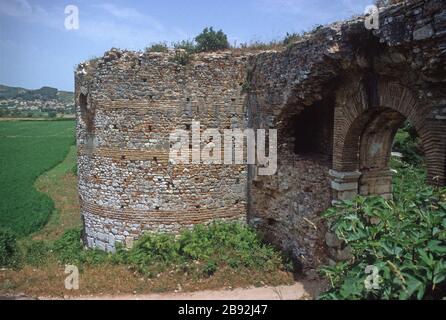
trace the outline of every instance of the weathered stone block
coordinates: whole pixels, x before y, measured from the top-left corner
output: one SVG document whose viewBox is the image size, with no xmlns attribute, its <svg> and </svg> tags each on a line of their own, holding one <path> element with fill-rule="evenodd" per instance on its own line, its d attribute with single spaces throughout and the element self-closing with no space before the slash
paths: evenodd
<svg viewBox="0 0 446 320">
<path fill-rule="evenodd" d="M 414 40 L 418 41 L 419 40 L 424 40 L 429 38 L 433 36 L 434 35 L 434 31 L 432 25 L 430 24 L 427 25 L 422 27 L 415 30 L 414 29 L 413 36 Z"/>
</svg>

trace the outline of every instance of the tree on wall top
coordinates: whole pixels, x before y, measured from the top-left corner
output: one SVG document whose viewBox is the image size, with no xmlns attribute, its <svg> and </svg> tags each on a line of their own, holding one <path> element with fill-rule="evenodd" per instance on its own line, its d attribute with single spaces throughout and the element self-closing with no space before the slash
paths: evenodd
<svg viewBox="0 0 446 320">
<path fill-rule="evenodd" d="M 213 27 L 208 28 L 206 27 L 195 39 L 197 46 L 197 51 L 202 52 L 215 51 L 220 50 L 224 50 L 229 48 L 229 43 L 226 34 L 222 30 L 216 31 L 213 30 Z"/>
</svg>

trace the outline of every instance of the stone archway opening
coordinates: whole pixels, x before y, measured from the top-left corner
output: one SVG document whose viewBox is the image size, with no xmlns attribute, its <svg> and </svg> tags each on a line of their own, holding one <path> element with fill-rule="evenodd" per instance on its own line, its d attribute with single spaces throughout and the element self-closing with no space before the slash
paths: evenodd
<svg viewBox="0 0 446 320">
<path fill-rule="evenodd" d="M 388 108 L 380 108 L 379 112 L 371 112 L 370 119 L 363 130 L 359 140 L 359 171 L 361 174 L 359 178 L 358 189 L 358 193 L 363 196 L 374 195 L 379 195 L 390 200 L 392 196 L 392 172 L 390 166 L 390 160 L 394 138 L 398 130 L 404 123 L 406 119 L 403 115 L 396 111 Z"/>
<path fill-rule="evenodd" d="M 444 123 L 432 118 L 428 106 L 415 97 L 411 90 L 394 82 L 379 81 L 373 86 L 366 82 L 359 82 L 358 86 L 351 85 L 340 88 L 337 94 L 334 120 L 333 167 L 330 171 L 333 201 L 350 199 L 359 194 L 364 195 L 380 195 L 389 199 L 392 195 L 392 175 L 389 164 L 393 140 L 398 129 L 407 121 L 411 123 L 418 133 L 425 156 L 425 164 L 427 172 L 427 183 L 435 185 L 444 185 L 444 172 L 439 163 L 444 161 L 444 147 L 441 141 L 444 128 Z"/>
<path fill-rule="evenodd" d="M 392 172 L 390 166 L 390 160 L 394 138 L 398 130 L 404 123 L 407 119 L 400 113 L 390 108 L 372 108 L 364 112 L 354 120 L 346 133 L 345 142 L 346 147 L 343 153 L 342 171 L 331 170 L 333 197 L 336 200 L 344 200 L 349 199 L 359 194 L 364 196 L 373 195 L 380 195 L 386 198 L 392 198 Z"/>
<path fill-rule="evenodd" d="M 392 186 L 392 178 L 393 174 L 391 166 L 391 159 L 396 133 L 406 124 L 411 122 L 406 117 L 399 112 L 393 109 L 385 107 L 373 108 L 368 110 L 355 119 L 347 132 L 345 141 L 348 146 L 344 151 L 343 171 L 330 170 L 330 174 L 332 179 L 333 200 L 344 200 L 352 198 L 357 195 L 367 196 L 374 195 L 378 195 L 391 200 L 393 191 Z M 418 132 L 411 126 L 415 135 L 419 136 Z"/>
</svg>

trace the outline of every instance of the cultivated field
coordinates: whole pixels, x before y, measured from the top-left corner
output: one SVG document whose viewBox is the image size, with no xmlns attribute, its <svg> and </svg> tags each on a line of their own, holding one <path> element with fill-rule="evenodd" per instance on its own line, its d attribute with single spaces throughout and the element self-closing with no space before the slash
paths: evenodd
<svg viewBox="0 0 446 320">
<path fill-rule="evenodd" d="M 74 134 L 75 121 L 1 121 L 0 127 L 0 226 L 11 230 L 19 236 L 28 235 L 42 228 L 48 220 L 54 208 L 54 202 L 47 194 L 39 192 L 34 185 L 37 178 L 46 171 L 54 167 L 66 157 L 71 145 L 75 143 Z"/>
</svg>

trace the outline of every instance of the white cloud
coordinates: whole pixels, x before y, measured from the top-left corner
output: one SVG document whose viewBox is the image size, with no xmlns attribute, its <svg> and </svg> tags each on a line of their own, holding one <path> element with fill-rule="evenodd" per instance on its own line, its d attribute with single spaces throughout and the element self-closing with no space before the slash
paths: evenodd
<svg viewBox="0 0 446 320">
<path fill-rule="evenodd" d="M 148 15 L 142 13 L 133 8 L 124 7 L 120 7 L 110 3 L 104 3 L 100 4 L 96 4 L 92 6 L 103 10 L 114 17 L 119 19 L 126 20 L 133 23 L 144 24 L 149 25 L 159 31 L 163 31 L 165 29 L 163 25 L 158 21 L 152 17 Z"/>
<path fill-rule="evenodd" d="M 41 24 L 47 27 L 62 29 L 63 27 L 63 15 L 58 15 L 56 11 L 52 8 L 48 10 L 38 5 L 31 4 L 26 0 L 2 0 L 0 3 L 0 16 L 3 15 L 10 16 L 25 22 Z"/>
<path fill-rule="evenodd" d="M 367 5 L 373 2 L 373 0 L 259 0 L 259 7 L 262 11 L 274 13 L 289 14 L 308 20 L 322 21 L 333 21 L 341 17 L 343 18 L 351 16 L 358 13 L 362 13 Z"/>
<path fill-rule="evenodd" d="M 80 14 L 80 28 L 75 32 L 80 36 L 86 39 L 106 43 L 110 46 L 133 49 L 141 49 L 153 42 L 166 41 L 172 39 L 182 38 L 185 33 L 180 29 L 174 26 L 167 28 L 164 25 L 154 18 L 133 8 L 127 7 L 123 7 L 108 3 L 102 3 L 89 6 L 88 10 L 79 8 Z"/>
<path fill-rule="evenodd" d="M 28 1 L 24 0 L 2 0 L 0 3 L 0 13 L 6 15 L 16 17 L 22 17 L 30 15 L 32 12 L 32 8 Z"/>
<path fill-rule="evenodd" d="M 22 22 L 33 23 L 66 32 L 67 36 L 77 36 L 96 43 L 101 43 L 109 47 L 113 46 L 132 49 L 141 49 L 153 42 L 173 40 L 177 40 L 185 37 L 185 33 L 180 29 L 174 26 L 167 28 L 161 23 L 153 17 L 130 7 L 119 6 L 109 3 L 104 3 L 86 4 L 78 5 L 79 11 L 79 29 L 67 31 L 64 27 L 64 20 L 66 16 L 64 12 L 64 8 L 61 4 L 51 7 L 44 8 L 26 0 L 0 0 L 0 16 L 4 15 L 12 17 Z"/>
</svg>

